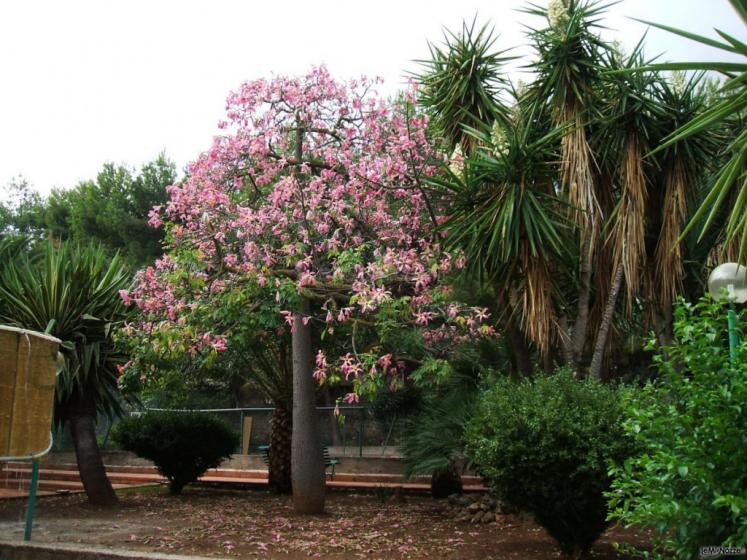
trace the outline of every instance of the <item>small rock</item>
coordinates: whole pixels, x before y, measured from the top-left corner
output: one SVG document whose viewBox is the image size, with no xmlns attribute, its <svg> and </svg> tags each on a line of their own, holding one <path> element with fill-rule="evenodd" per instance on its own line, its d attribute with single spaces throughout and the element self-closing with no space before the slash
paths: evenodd
<svg viewBox="0 0 747 560">
<path fill-rule="evenodd" d="M 469 504 L 466 508 L 468 512 L 473 513 L 477 512 L 481 509 L 479 503 L 474 502 L 474 503 Z"/>
<path fill-rule="evenodd" d="M 481 522 L 484 524 L 490 523 L 495 521 L 495 514 L 491 511 L 486 511 L 483 515 Z"/>
<path fill-rule="evenodd" d="M 462 499 L 462 495 L 457 493 L 456 493 L 449 495 L 447 498 L 448 503 L 452 505 L 462 505 L 463 503 Z"/>
<path fill-rule="evenodd" d="M 480 511 L 479 512 L 474 514 L 471 519 L 470 522 L 474 524 L 480 523 L 484 514 L 484 512 Z"/>
<path fill-rule="evenodd" d="M 510 505 L 500 501 L 498 501 L 495 511 L 502 514 L 513 514 L 517 513 L 517 509 L 510 506 Z"/>
</svg>

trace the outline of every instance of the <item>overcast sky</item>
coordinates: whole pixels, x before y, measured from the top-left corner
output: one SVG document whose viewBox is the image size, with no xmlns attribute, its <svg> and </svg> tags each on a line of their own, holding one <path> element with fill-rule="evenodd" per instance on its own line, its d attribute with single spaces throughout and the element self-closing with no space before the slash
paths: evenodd
<svg viewBox="0 0 747 560">
<path fill-rule="evenodd" d="M 427 57 L 427 40 L 440 41 L 442 27 L 458 28 L 463 20 L 491 21 L 499 35 L 498 48 L 518 47 L 517 54 L 526 53 L 523 24 L 540 25 L 538 19 L 516 11 L 525 3 L 518 0 L 484 0 L 256 1 L 204 0 L 53 1 L 7 0 L 0 7 L 0 190 L 17 174 L 26 177 L 41 193 L 94 177 L 105 161 L 124 162 L 138 167 L 163 150 L 181 168 L 209 145 L 224 111 L 225 95 L 243 81 L 274 74 L 297 74 L 323 62 L 340 79 L 363 74 L 385 78 L 385 92 L 397 90 L 406 71 L 417 68 L 411 60 Z M 606 38 L 617 39 L 630 50 L 647 28 L 627 17 L 637 17 L 712 36 L 714 26 L 747 41 L 745 27 L 725 0 L 623 0 L 608 10 Z M 724 54 L 652 28 L 647 39 L 647 52 L 673 60 L 720 59 Z"/>
</svg>

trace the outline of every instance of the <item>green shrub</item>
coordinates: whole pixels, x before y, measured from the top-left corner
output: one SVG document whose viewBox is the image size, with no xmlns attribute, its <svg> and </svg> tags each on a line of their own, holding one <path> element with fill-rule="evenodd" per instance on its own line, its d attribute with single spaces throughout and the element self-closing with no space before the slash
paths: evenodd
<svg viewBox="0 0 747 560">
<path fill-rule="evenodd" d="M 517 382 L 506 378 L 499 380 L 484 393 L 466 432 L 467 453 L 499 498 L 517 508 L 531 514 L 559 544 L 563 553 L 574 558 L 583 558 L 607 526 L 607 506 L 604 493 L 609 487 L 608 464 L 611 459 L 622 461 L 631 453 L 631 440 L 623 435 L 619 388 L 592 380 L 576 381 L 568 371 L 562 370 L 553 375 Z"/>
<path fill-rule="evenodd" d="M 648 384 L 640 391 L 631 391 L 623 403 L 626 415 L 625 429 L 640 445 L 641 453 L 615 466 L 611 498 L 612 517 L 624 522 L 655 529 L 655 557 L 697 558 L 702 545 L 747 547 L 747 341 L 742 340 L 739 358 L 733 365 L 730 361 L 727 341 L 726 312 L 720 305 L 704 300 L 696 305 L 682 304 L 675 310 L 674 345 L 666 350 L 667 360 L 659 358 L 660 380 Z"/>
<path fill-rule="evenodd" d="M 223 421 L 209 414 L 198 412 L 167 412 L 149 412 L 142 415 L 125 418 L 115 426 L 112 437 L 119 446 L 143 458 L 153 461 L 159 472 L 169 480 L 169 487 L 172 494 L 179 494 L 184 486 L 197 480 L 207 469 L 216 467 L 233 453 L 238 444 L 238 434 Z"/>
</svg>

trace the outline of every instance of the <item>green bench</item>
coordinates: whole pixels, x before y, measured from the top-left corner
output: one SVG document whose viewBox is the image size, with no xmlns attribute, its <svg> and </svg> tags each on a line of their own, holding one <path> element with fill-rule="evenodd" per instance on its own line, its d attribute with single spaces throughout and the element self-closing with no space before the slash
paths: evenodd
<svg viewBox="0 0 747 560">
<path fill-rule="evenodd" d="M 340 464 L 340 459 L 330 456 L 328 447 L 324 446 L 323 451 L 325 470 L 331 466 L 331 479 L 334 479 L 336 466 Z M 270 445 L 261 445 L 257 447 L 262 456 L 264 462 L 269 468 L 269 455 Z"/>
</svg>

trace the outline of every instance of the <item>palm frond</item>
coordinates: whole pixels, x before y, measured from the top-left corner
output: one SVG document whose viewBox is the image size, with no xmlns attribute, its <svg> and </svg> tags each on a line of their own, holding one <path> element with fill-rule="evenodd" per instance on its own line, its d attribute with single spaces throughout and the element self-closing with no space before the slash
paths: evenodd
<svg viewBox="0 0 747 560">
<path fill-rule="evenodd" d="M 444 42 L 441 47 L 430 43 L 430 60 L 416 61 L 425 67 L 423 73 L 414 75 L 420 86 L 420 102 L 432 116 L 431 124 L 437 135 L 441 137 L 449 151 L 459 146 L 465 154 L 471 153 L 475 147 L 475 138 L 464 131 L 465 127 L 479 128 L 483 123 L 491 123 L 497 119 L 505 119 L 508 112 L 499 100 L 500 87 L 507 84 L 502 74 L 502 66 L 512 58 L 507 56 L 504 51 L 492 51 L 497 37 L 487 25 L 477 28 L 474 20 L 469 26 L 465 21 L 459 33 L 444 30 Z"/>
<path fill-rule="evenodd" d="M 64 421 L 67 408 L 73 406 L 87 406 L 98 412 L 113 414 L 121 412 L 117 384 L 119 373 L 117 366 L 124 363 L 125 358 L 116 348 L 112 339 L 112 328 L 123 321 L 126 312 L 118 291 L 128 287 L 130 279 L 119 257 L 110 260 L 99 246 L 79 247 L 64 243 L 58 248 L 49 243 L 46 247 L 42 260 L 38 263 L 26 258 L 2 271 L 0 281 L 0 320 L 14 326 L 48 333 L 62 340 L 61 351 L 65 358 L 64 366 L 58 378 L 55 415 L 58 421 Z"/>
<path fill-rule="evenodd" d="M 726 224 L 726 245 L 738 246 L 738 260 L 747 256 L 747 178 L 744 173 L 747 160 L 747 132 L 741 130 L 725 149 L 732 154 L 715 178 L 710 193 L 692 217 L 683 234 L 687 234 L 696 223 L 700 223 L 700 239 L 713 225 L 720 210 L 728 201 L 732 203 L 729 219 Z M 722 125 L 733 118 L 741 118 L 747 108 L 747 62 L 677 62 L 642 66 L 628 70 L 628 72 L 644 72 L 650 70 L 697 70 L 721 72 L 729 78 L 720 91 L 721 97 L 709 108 L 665 137 L 654 153 L 668 148 L 694 135 Z M 725 42 L 720 41 L 657 23 L 643 22 L 658 28 L 729 53 L 747 57 L 747 45 L 723 32 L 715 30 Z M 747 23 L 747 2 L 743 0 L 731 0 L 732 5 L 745 23 Z"/>
</svg>

